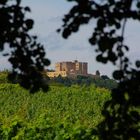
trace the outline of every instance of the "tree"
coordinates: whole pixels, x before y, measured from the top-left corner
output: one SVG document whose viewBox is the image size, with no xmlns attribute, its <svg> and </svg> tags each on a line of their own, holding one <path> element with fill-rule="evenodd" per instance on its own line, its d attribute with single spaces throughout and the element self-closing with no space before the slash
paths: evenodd
<svg viewBox="0 0 140 140">
<path fill-rule="evenodd" d="M 111 79 L 106 75 L 102 75 L 101 78 L 105 80 Z"/>
<path fill-rule="evenodd" d="M 0 3 L 0 20 L 1 18 L 0 25 L 0 50 L 1 52 L 8 46 L 10 50 L 10 54 L 2 54 L 7 56 L 9 56 L 9 61 L 12 65 L 13 68 L 11 74 L 10 73 L 8 77 L 11 81 L 15 78 L 20 84 L 22 86 L 27 89 L 28 89 L 32 92 L 34 92 L 40 89 L 41 88 L 46 91 L 48 88 L 45 82 L 41 73 L 43 71 L 44 67 L 44 66 L 48 66 L 51 62 L 49 60 L 45 58 L 45 52 L 43 47 L 44 46 L 37 42 L 37 37 L 33 35 L 30 35 L 29 32 L 33 27 L 34 21 L 31 19 L 26 18 L 25 16 L 27 12 L 31 12 L 29 7 L 23 7 L 19 4 L 21 4 L 21 0 L 9 1 L 11 0 L 1 0 Z"/>
<path fill-rule="evenodd" d="M 127 21 L 131 19 L 139 21 L 140 19 L 140 0 L 101 0 L 97 1 L 91 0 L 67 0 L 76 2 L 75 6 L 70 10 L 68 14 L 64 17 L 63 21 L 64 23 L 61 29 L 58 29 L 58 32 L 62 32 L 62 36 L 67 39 L 73 32 L 77 32 L 82 24 L 88 24 L 91 19 L 95 20 L 96 26 L 92 35 L 89 39 L 90 44 L 96 46 L 97 57 L 96 58 L 98 62 L 106 63 L 110 61 L 115 65 L 120 65 L 119 69 L 113 72 L 113 76 L 119 83 L 118 87 L 112 90 L 112 99 L 106 103 L 102 112 L 105 118 L 103 122 L 98 125 L 97 133 L 100 139 L 111 140 L 126 140 L 130 139 L 139 140 L 140 138 L 140 110 L 139 112 L 140 104 L 140 61 L 136 60 L 136 68 L 131 68 L 130 61 L 126 55 L 126 52 L 129 51 L 129 47 L 124 42 L 124 38 L 125 28 Z"/>
</svg>

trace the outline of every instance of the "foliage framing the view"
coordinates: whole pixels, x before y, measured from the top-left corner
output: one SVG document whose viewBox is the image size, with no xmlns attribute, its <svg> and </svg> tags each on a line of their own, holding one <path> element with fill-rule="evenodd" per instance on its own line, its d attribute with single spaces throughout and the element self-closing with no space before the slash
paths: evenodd
<svg viewBox="0 0 140 140">
<path fill-rule="evenodd" d="M 8 55 L 9 59 L 8 59 L 12 65 L 13 69 L 11 75 L 10 73 L 9 78 L 12 82 L 14 78 L 15 79 L 19 82 L 21 86 L 28 89 L 32 92 L 34 92 L 41 88 L 46 91 L 48 88 L 41 74 L 44 68 L 44 66 L 48 66 L 50 64 L 49 60 L 45 58 L 45 51 L 43 47 L 44 46 L 37 42 L 37 37 L 29 34 L 29 31 L 33 28 L 33 24 L 34 24 L 33 20 L 25 17 L 26 13 L 31 11 L 29 7 L 24 7 L 20 6 L 21 0 L 1 0 L 0 3 L 0 20 L 1 18 L 0 25 L 0 51 L 4 51 L 7 46 L 11 49 L 9 54 L 2 54 L 5 56 L 6 55 L 7 56 Z"/>
<path fill-rule="evenodd" d="M 136 68 L 134 69 L 131 68 L 130 61 L 125 54 L 130 48 L 124 43 L 124 38 L 125 28 L 127 21 L 131 19 L 139 21 L 140 19 L 140 0 L 101 0 L 97 1 L 89 0 L 68 0 L 76 3 L 70 11 L 64 18 L 63 21 L 64 23 L 61 29 L 57 30 L 60 32 L 62 29 L 62 34 L 64 38 L 68 38 L 73 32 L 77 32 L 82 24 L 88 24 L 91 19 L 94 19 L 96 25 L 93 32 L 92 36 L 89 40 L 90 44 L 97 46 L 96 51 L 98 54 L 96 58 L 98 62 L 106 63 L 109 61 L 115 65 L 119 65 L 119 69 L 113 72 L 113 77 L 119 81 L 119 85 L 116 89 L 112 90 L 112 100 L 106 102 L 104 109 L 102 113 L 105 117 L 105 119 L 98 127 L 97 133 L 101 139 L 112 140 L 125 140 L 132 139 L 139 140 L 140 136 L 140 86 L 140 61 L 136 61 Z M 118 31 L 122 31 L 120 35 Z"/>
</svg>

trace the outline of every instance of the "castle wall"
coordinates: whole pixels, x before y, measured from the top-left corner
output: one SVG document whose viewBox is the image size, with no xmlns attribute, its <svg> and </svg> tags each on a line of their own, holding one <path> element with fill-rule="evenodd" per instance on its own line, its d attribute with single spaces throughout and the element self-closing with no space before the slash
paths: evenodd
<svg viewBox="0 0 140 140">
<path fill-rule="evenodd" d="M 66 71 L 58 71 L 60 72 L 56 71 L 58 72 L 47 72 L 47 75 L 51 78 L 58 77 L 60 75 L 63 77 L 67 77 L 68 75 Z"/>
</svg>

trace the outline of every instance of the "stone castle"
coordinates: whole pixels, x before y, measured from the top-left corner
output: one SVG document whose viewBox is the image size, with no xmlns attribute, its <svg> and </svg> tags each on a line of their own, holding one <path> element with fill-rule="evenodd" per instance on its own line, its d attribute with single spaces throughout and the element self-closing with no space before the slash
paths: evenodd
<svg viewBox="0 0 140 140">
<path fill-rule="evenodd" d="M 65 62 L 59 62 L 55 64 L 55 70 L 52 71 L 48 70 L 47 73 L 48 77 L 52 78 L 54 77 L 58 77 L 59 75 L 63 77 L 74 77 L 78 75 L 82 75 L 87 76 L 88 74 L 88 63 L 86 62 L 79 62 L 76 60 L 73 62 L 69 61 Z"/>
</svg>

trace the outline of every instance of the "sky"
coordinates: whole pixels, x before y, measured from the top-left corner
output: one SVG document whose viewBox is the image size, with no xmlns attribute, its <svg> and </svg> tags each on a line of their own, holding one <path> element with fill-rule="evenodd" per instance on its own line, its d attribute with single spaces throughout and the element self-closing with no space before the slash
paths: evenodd
<svg viewBox="0 0 140 140">
<path fill-rule="evenodd" d="M 31 8 L 31 12 L 27 16 L 33 18 L 35 23 L 33 29 L 30 34 L 34 34 L 38 36 L 38 41 L 42 43 L 44 45 L 46 52 L 46 57 L 50 59 L 51 63 L 50 67 L 48 68 L 54 68 L 54 64 L 55 62 L 66 61 L 72 61 L 76 59 L 79 61 L 88 62 L 88 72 L 94 74 L 98 69 L 102 75 L 106 75 L 111 76 L 113 71 L 116 67 L 109 63 L 106 65 L 96 62 L 96 54 L 94 51 L 94 46 L 89 45 L 88 39 L 92 34 L 94 26 L 94 21 L 91 21 L 89 25 L 85 25 L 81 27 L 79 32 L 75 34 L 72 34 L 67 40 L 63 39 L 61 35 L 56 32 L 57 29 L 60 28 L 63 23 L 62 20 L 64 16 L 70 9 L 73 5 L 75 3 L 69 2 L 65 0 L 22 0 L 22 5 L 24 6 L 28 6 Z M 133 61 L 140 58 L 139 52 L 140 52 L 139 42 L 140 34 L 140 23 L 129 21 L 131 22 L 127 23 L 126 30 L 125 35 L 126 33 L 125 39 L 126 43 L 130 46 L 131 46 L 130 51 L 127 56 Z M 10 65 L 7 60 L 7 58 L 1 57 L 0 58 L 0 69 L 10 69 Z"/>
</svg>

